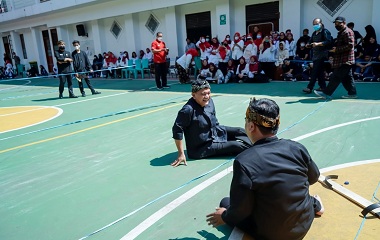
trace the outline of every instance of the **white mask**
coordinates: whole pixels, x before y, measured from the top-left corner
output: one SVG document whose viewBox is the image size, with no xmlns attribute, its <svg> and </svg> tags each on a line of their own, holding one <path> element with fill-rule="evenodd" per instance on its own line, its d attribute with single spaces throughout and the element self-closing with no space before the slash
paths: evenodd
<svg viewBox="0 0 380 240">
<path fill-rule="evenodd" d="M 227 41 L 231 40 L 229 39 L 231 38 L 226 38 Z"/>
<path fill-rule="evenodd" d="M 206 37 L 206 41 L 209 41 L 211 39 L 207 38 Z"/>
<path fill-rule="evenodd" d="M 201 39 L 201 42 L 204 43 L 205 41 L 205 39 Z"/>
<path fill-rule="evenodd" d="M 261 39 L 261 35 L 257 35 L 257 39 Z"/>
<path fill-rule="evenodd" d="M 238 40 L 239 38 L 240 37 L 235 37 L 235 40 Z"/>
<path fill-rule="evenodd" d="M 80 45 L 78 45 L 74 47 L 76 48 L 74 49 L 79 50 L 80 49 Z"/>
<path fill-rule="evenodd" d="M 162 37 L 158 37 L 157 39 L 158 41 L 162 41 L 164 39 Z"/>
<path fill-rule="evenodd" d="M 301 43 L 300 46 L 303 47 L 306 45 L 303 43 Z"/>
</svg>

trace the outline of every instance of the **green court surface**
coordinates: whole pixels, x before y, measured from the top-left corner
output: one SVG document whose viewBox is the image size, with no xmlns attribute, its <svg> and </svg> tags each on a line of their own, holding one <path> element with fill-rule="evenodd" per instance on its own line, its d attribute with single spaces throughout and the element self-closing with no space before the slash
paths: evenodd
<svg viewBox="0 0 380 240">
<path fill-rule="evenodd" d="M 199 160 L 188 159 L 188 166 L 171 167 L 170 163 L 176 158 L 176 149 L 172 138 L 171 129 L 177 112 L 190 96 L 190 85 L 181 85 L 175 79 L 168 81 L 172 88 L 161 91 L 156 90 L 154 80 L 95 79 L 91 82 L 101 95 L 91 95 L 87 88 L 88 96 L 70 99 L 65 88 L 64 99 L 58 99 L 58 78 L 49 79 L 15 80 L 0 81 L 0 126 L 4 129 L 0 136 L 0 240 L 37 239 L 91 239 L 228 239 L 231 231 L 227 226 L 216 229 L 206 225 L 206 214 L 213 212 L 221 199 L 229 193 L 232 161 L 230 157 Z M 379 151 L 380 135 L 380 83 L 357 83 L 359 98 L 353 100 L 339 99 L 346 93 L 341 85 L 334 95 L 334 100 L 327 102 L 312 95 L 304 95 L 301 90 L 306 86 L 306 82 L 272 82 L 267 84 L 240 84 L 212 85 L 212 92 L 219 122 L 224 125 L 244 127 L 245 111 L 251 97 L 261 98 L 266 97 L 275 100 L 281 108 L 281 122 L 279 137 L 293 139 L 305 145 L 313 158 L 321 169 L 341 164 L 380 159 Z M 347 227 L 355 230 L 338 236 L 327 228 L 323 229 L 325 239 L 355 239 L 369 239 L 380 234 L 380 227 L 368 233 L 366 228 L 361 229 L 357 221 L 351 221 Z M 61 114 L 39 123 L 28 123 L 32 118 L 46 114 L 45 107 L 53 107 L 62 110 Z M 377 183 L 370 192 L 375 193 L 377 184 L 380 180 L 379 174 L 370 174 L 365 181 Z M 335 194 L 328 201 L 348 201 Z M 305 239 L 319 239 L 312 226 L 312 232 Z M 32 106 L 26 114 L 21 106 Z M 356 218 L 361 213 L 359 209 L 353 214 Z M 75 82 L 74 93 L 80 95 Z M 333 216 L 339 221 L 339 212 Z M 25 122 L 23 129 L 17 126 Z M 331 191 L 320 187 L 319 191 Z M 323 222 L 323 216 L 316 224 Z M 364 196 L 370 200 L 372 196 Z"/>
</svg>

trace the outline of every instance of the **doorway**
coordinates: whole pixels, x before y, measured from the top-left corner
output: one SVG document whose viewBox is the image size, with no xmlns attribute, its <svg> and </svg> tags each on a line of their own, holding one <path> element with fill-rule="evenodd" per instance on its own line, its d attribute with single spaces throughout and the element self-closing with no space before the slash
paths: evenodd
<svg viewBox="0 0 380 240">
<path fill-rule="evenodd" d="M 246 28 L 248 33 L 253 33 L 253 27 L 258 26 L 260 31 L 263 35 L 269 35 L 270 31 L 279 31 L 279 20 L 280 16 L 279 9 L 279 4 L 278 0 L 273 2 L 260 4 L 246 5 Z"/>
<path fill-rule="evenodd" d="M 45 52 L 46 59 L 48 66 L 47 65 L 48 71 L 49 72 L 53 72 L 54 63 L 53 58 L 54 54 L 54 50 L 57 48 L 57 44 L 58 38 L 56 29 L 50 29 L 51 39 L 52 42 L 50 42 L 49 30 L 43 30 L 42 33 L 43 40 Z M 53 50 L 52 48 L 53 45 Z"/>
<path fill-rule="evenodd" d="M 192 14 L 189 14 L 185 15 L 186 23 L 186 28 L 187 38 L 189 38 L 194 44 L 198 41 L 201 36 L 204 36 L 209 35 L 211 40 L 211 13 L 209 10 L 208 12 L 204 12 Z"/>
</svg>

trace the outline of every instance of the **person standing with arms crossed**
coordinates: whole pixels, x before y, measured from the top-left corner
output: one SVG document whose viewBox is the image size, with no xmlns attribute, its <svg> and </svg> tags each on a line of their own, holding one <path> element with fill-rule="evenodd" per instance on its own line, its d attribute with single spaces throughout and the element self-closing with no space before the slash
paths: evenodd
<svg viewBox="0 0 380 240">
<path fill-rule="evenodd" d="M 341 97 L 347 99 L 352 99 L 357 98 L 357 93 L 355 84 L 354 79 L 352 73 L 352 67 L 355 63 L 355 56 L 354 50 L 355 40 L 354 33 L 351 29 L 346 26 L 346 19 L 343 17 L 337 17 L 334 22 L 335 23 L 335 27 L 338 31 L 336 43 L 336 46 L 329 51 L 333 53 L 333 62 L 332 66 L 333 70 L 333 74 L 330 76 L 330 80 L 328 85 L 324 91 L 314 91 L 315 94 L 325 99 L 331 99 L 331 95 L 332 95 L 339 85 L 341 83 L 348 93 L 349 94 Z"/>
<path fill-rule="evenodd" d="M 162 32 L 157 32 L 156 36 L 156 40 L 152 41 L 151 47 L 153 54 L 153 60 L 155 68 L 155 77 L 156 85 L 158 90 L 162 90 L 164 88 L 170 88 L 167 84 L 167 73 L 166 56 L 169 50 L 166 46 L 165 42 L 161 41 L 163 40 L 163 36 Z"/>
<path fill-rule="evenodd" d="M 71 65 L 72 60 L 70 52 L 65 50 L 65 43 L 62 39 L 57 42 L 58 47 L 58 51 L 55 51 L 55 56 L 57 61 L 58 71 L 60 81 L 59 90 L 59 98 L 61 99 L 63 98 L 63 94 L 64 88 L 66 81 L 67 81 L 69 93 L 69 97 L 72 98 L 77 98 L 77 97 L 73 92 L 72 81 L 71 74 L 68 74 L 72 72 Z"/>
</svg>

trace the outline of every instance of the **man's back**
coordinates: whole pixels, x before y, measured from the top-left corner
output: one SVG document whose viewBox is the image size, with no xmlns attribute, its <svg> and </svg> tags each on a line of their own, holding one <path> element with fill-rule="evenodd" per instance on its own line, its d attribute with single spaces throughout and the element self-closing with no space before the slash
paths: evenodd
<svg viewBox="0 0 380 240">
<path fill-rule="evenodd" d="M 253 231 L 257 239 L 274 239 L 278 240 L 285 239 L 302 239 L 309 229 L 314 218 L 313 200 L 309 193 L 309 185 L 314 183 L 318 180 L 319 174 L 319 170 L 311 158 L 304 146 L 296 142 L 275 137 L 260 140 L 252 147 L 240 154 L 236 157 L 237 166 L 241 165 L 241 171 L 234 172 L 234 178 L 246 180 L 240 183 L 251 190 L 253 195 L 253 211 L 250 216 L 252 224 Z M 247 176 L 240 178 L 239 174 Z M 231 193 L 233 188 L 231 184 Z M 231 194 L 231 203 L 233 197 Z"/>
</svg>

